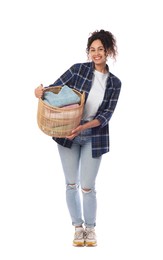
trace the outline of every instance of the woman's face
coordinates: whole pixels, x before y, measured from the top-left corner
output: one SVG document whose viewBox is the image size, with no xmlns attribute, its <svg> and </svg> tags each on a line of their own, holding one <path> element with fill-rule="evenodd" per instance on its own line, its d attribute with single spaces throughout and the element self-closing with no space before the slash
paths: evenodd
<svg viewBox="0 0 163 260">
<path fill-rule="evenodd" d="M 107 53 L 106 53 L 102 43 L 100 40 L 95 40 L 95 42 L 94 40 L 90 46 L 89 53 L 89 57 L 95 64 L 100 65 L 104 64 L 106 63 Z"/>
</svg>

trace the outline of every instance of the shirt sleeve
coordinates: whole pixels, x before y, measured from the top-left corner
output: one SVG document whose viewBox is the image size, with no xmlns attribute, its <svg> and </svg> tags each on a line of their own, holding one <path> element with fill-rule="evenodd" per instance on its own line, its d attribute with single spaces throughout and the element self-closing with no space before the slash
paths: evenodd
<svg viewBox="0 0 163 260">
<path fill-rule="evenodd" d="M 104 96 L 104 101 L 103 99 L 102 107 L 99 112 L 96 116 L 95 119 L 98 119 L 101 123 L 100 128 L 102 128 L 107 125 L 112 116 L 113 113 L 117 104 L 121 88 L 121 81 L 118 79 L 117 79 L 113 82 L 112 83 L 112 87 L 110 96 L 108 99 L 108 96 Z"/>
</svg>

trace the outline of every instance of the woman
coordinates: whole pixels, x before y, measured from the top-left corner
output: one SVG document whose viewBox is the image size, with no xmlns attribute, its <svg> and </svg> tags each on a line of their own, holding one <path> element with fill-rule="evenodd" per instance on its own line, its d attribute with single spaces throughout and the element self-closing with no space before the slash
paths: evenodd
<svg viewBox="0 0 163 260">
<path fill-rule="evenodd" d="M 66 85 L 86 94 L 86 99 L 82 121 L 78 127 L 72 131 L 71 135 L 64 138 L 53 138 L 57 143 L 65 178 L 66 186 L 66 199 L 73 226 L 75 227 L 75 232 L 73 242 L 73 246 L 96 246 L 97 243 L 95 231 L 96 221 L 96 214 L 97 206 L 95 185 L 96 179 L 103 154 L 109 152 L 109 122 L 116 106 L 121 88 L 121 81 L 109 71 L 109 68 L 107 64 L 107 59 L 110 58 L 116 59 L 117 51 L 116 39 L 111 32 L 103 30 L 93 32 L 89 37 L 86 50 L 90 61 L 88 62 L 75 64 L 68 69 L 65 73 L 50 86 Z M 35 95 L 37 98 L 41 98 L 43 94 L 43 86 L 41 85 L 35 89 Z M 81 188 L 82 200 L 82 204 L 81 201 L 80 192 L 79 188 Z"/>
</svg>

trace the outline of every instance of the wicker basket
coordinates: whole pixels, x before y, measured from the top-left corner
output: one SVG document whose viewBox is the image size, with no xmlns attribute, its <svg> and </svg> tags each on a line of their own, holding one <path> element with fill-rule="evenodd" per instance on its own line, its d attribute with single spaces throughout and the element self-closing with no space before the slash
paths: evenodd
<svg viewBox="0 0 163 260">
<path fill-rule="evenodd" d="M 80 103 L 79 106 L 75 107 L 65 108 L 61 108 L 52 106 L 45 103 L 41 97 L 38 102 L 37 121 L 39 128 L 46 134 L 50 136 L 62 138 L 67 136 L 71 134 L 71 131 L 79 125 L 82 117 L 84 106 L 85 97 L 85 93 L 81 93 L 74 89 L 73 90 L 74 92 L 79 95 L 80 99 Z M 56 94 L 61 90 L 61 86 L 57 86 L 55 87 L 49 87 L 44 89 L 44 93 L 46 91 L 50 91 Z"/>
</svg>

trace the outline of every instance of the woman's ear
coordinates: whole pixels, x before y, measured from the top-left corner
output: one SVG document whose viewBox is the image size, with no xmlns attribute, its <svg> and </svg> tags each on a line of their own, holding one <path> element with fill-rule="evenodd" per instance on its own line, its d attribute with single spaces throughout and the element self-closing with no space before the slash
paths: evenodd
<svg viewBox="0 0 163 260">
<path fill-rule="evenodd" d="M 88 53 L 87 58 L 87 60 L 90 61 L 92 61 L 91 57 Z"/>
<path fill-rule="evenodd" d="M 106 52 L 106 57 L 110 56 L 110 50 L 109 48 Z"/>
</svg>

